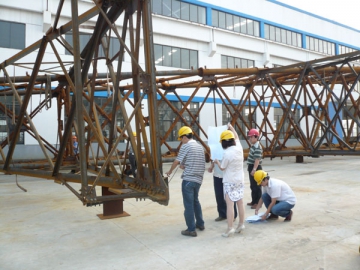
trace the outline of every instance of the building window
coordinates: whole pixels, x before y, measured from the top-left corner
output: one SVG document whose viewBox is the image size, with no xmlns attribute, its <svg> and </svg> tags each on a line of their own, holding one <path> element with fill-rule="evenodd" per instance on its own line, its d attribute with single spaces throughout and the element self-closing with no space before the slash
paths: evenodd
<svg viewBox="0 0 360 270">
<path fill-rule="evenodd" d="M 95 104 L 99 106 L 105 113 L 105 114 L 111 118 L 112 116 L 112 110 L 113 106 L 112 102 L 112 98 L 100 97 L 95 97 L 94 100 Z M 101 125 L 102 129 L 102 132 L 104 137 L 109 138 L 110 132 L 110 124 L 111 124 L 105 116 L 99 114 L 99 121 Z M 125 123 L 121 110 L 119 108 L 116 113 L 116 119 L 117 127 L 123 128 Z M 86 100 L 83 101 L 85 107 L 88 112 L 90 103 Z M 116 132 L 115 134 L 121 134 Z M 123 142 L 123 140 L 120 141 Z"/>
<path fill-rule="evenodd" d="M 95 97 L 94 99 L 94 103 L 100 107 L 110 119 L 112 116 L 112 110 L 113 106 L 112 102 L 112 98 L 100 97 Z M 109 122 L 107 117 L 101 114 L 99 114 L 99 122 L 101 126 L 103 136 L 107 138 L 109 138 L 110 132 L 110 125 L 111 123 Z M 125 124 L 125 122 L 121 111 L 119 108 L 116 113 L 116 119 L 117 127 L 123 128 Z M 87 100 L 83 100 L 84 108 L 85 106 L 87 112 L 89 109 L 90 104 Z M 65 117 L 65 121 L 67 121 L 68 117 L 66 115 Z M 116 132 L 116 133 L 115 137 L 121 133 Z M 120 142 L 124 142 L 124 140 L 120 140 Z"/>
<path fill-rule="evenodd" d="M 212 10 L 212 26 L 222 28 L 231 31 L 248 35 L 255 36 L 259 37 L 260 33 L 260 22 L 245 18 L 215 10 Z"/>
<path fill-rule="evenodd" d="M 152 13 L 183 20 L 194 22 L 202 24 L 206 24 L 206 8 L 192 4 L 187 3 L 176 0 L 151 0 L 152 8 Z"/>
<path fill-rule="evenodd" d="M 343 54 L 350 53 L 358 50 L 342 45 L 339 45 L 339 54 Z M 360 59 L 354 61 L 359 62 L 360 62 Z"/>
<path fill-rule="evenodd" d="M 291 31 L 277 27 L 267 24 L 265 24 L 265 39 L 271 40 L 277 42 L 301 48 L 302 46 L 302 38 L 301 34 Z"/>
<path fill-rule="evenodd" d="M 252 60 L 241 58 L 237 58 L 235 57 L 222 55 L 221 58 L 221 68 L 250 68 L 255 66 L 255 64 L 254 60 Z"/>
<path fill-rule="evenodd" d="M 357 115 L 356 110 L 353 106 L 346 106 L 346 107 L 349 112 L 342 110 L 342 124 L 344 131 L 344 136 L 348 136 L 351 137 L 349 138 L 358 142 L 360 138 L 360 126 L 352 119 L 354 118 L 358 120 L 360 119 Z"/>
<path fill-rule="evenodd" d="M 331 42 L 326 41 L 312 37 L 308 36 L 306 36 L 306 45 L 307 49 L 329 55 L 335 55 L 335 44 Z"/>
<path fill-rule="evenodd" d="M 246 106 L 240 114 L 245 119 L 237 119 L 242 131 L 244 132 L 245 136 L 243 136 L 241 132 L 240 133 L 238 129 L 236 124 L 235 129 L 236 130 L 238 134 L 240 139 L 246 139 L 246 134 L 247 134 L 249 130 L 247 127 L 251 127 L 250 128 L 254 127 L 254 123 L 256 123 L 256 112 L 253 107 Z M 225 125 L 232 121 L 232 115 L 234 115 L 234 108 L 228 105 L 228 109 L 223 103 L 222 108 L 222 125 Z"/>
<path fill-rule="evenodd" d="M 181 48 L 162 45 L 154 44 L 155 58 L 155 64 L 161 66 L 166 66 L 185 69 L 198 69 L 198 51 Z"/>
<path fill-rule="evenodd" d="M 10 117 L 5 114 L 1 109 L 0 112 L 0 141 L 2 142 L 7 139 L 11 132 L 13 132 L 16 124 L 12 124 L 12 121 Z M 6 109 L 11 110 L 9 111 L 13 112 L 13 106 L 15 106 L 15 115 L 18 115 L 20 111 L 20 106 L 18 102 L 13 103 L 13 101 L 12 96 L 8 97 L 0 97 L 0 103 L 2 103 Z M 24 132 L 26 128 L 22 126 L 20 132 L 17 144 L 24 144 Z"/>
<path fill-rule="evenodd" d="M 170 128 L 170 127 L 178 116 L 165 102 L 161 102 L 158 108 L 160 128 L 161 137 L 163 137 Z M 177 141 L 178 137 L 178 130 L 185 124 L 180 121 L 178 121 L 175 127 L 170 134 L 166 139 L 168 141 Z M 187 106 L 192 115 L 194 115 L 198 112 L 199 108 L 199 102 L 192 102 Z M 188 112 L 184 111 L 182 116 L 186 121 L 189 126 L 193 121 Z M 182 103 L 175 101 L 170 101 L 173 106 L 179 111 L 182 109 Z M 195 123 L 191 127 L 194 133 L 199 134 L 199 128 Z M 199 115 L 196 120 L 198 123 L 200 122 Z"/>
<path fill-rule="evenodd" d="M 14 22 L 0 21 L 0 47 L 7 48 L 20 49 L 20 50 L 25 48 L 25 24 L 19 23 Z"/>
<path fill-rule="evenodd" d="M 109 52 L 109 57 L 107 58 L 112 58 L 119 52 L 120 48 L 120 42 L 115 37 L 111 37 L 110 39 Z M 80 51 L 82 51 L 85 47 L 89 41 L 92 35 L 93 34 L 84 33 L 80 33 Z M 65 39 L 72 47 L 73 45 L 73 38 L 72 33 L 68 33 L 66 34 L 65 35 Z M 102 45 L 100 44 L 99 50 L 98 57 L 105 57 L 105 54 Z M 67 55 L 71 55 L 71 53 L 70 52 L 66 50 L 65 53 Z"/>
<path fill-rule="evenodd" d="M 256 112 L 253 107 L 247 107 L 243 109 L 243 111 L 239 114 L 245 118 L 241 119 L 237 118 L 237 121 L 240 125 L 241 129 L 245 135 L 244 137 L 242 134 L 238 129 L 237 125 L 236 124 L 235 129 L 239 135 L 239 138 L 244 141 L 249 130 L 247 127 L 251 127 L 250 128 L 254 127 L 254 123 L 256 123 Z M 228 109 L 223 103 L 222 108 L 222 125 L 226 125 L 231 122 L 232 119 L 234 114 L 234 110 L 233 107 L 228 106 Z M 227 110 L 229 109 L 230 111 Z"/>
<path fill-rule="evenodd" d="M 298 136 L 292 126 L 288 131 L 289 125 L 289 121 L 288 117 L 285 117 L 285 122 L 279 132 L 277 129 L 280 124 L 280 122 L 283 117 L 283 109 L 281 108 L 274 108 L 274 124 L 276 132 L 281 134 L 280 135 L 279 138 L 281 139 L 285 138 L 285 136 L 287 132 L 290 133 L 290 139 L 293 139 L 298 137 Z M 300 110 L 298 109 L 295 110 L 297 111 L 292 110 L 295 114 L 295 120 L 298 121 L 299 121 L 300 117 Z"/>
</svg>

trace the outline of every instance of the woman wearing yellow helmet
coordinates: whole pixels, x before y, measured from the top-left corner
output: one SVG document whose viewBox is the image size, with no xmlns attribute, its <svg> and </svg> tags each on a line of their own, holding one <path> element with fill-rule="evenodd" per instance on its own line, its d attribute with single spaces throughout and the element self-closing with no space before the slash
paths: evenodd
<svg viewBox="0 0 360 270">
<path fill-rule="evenodd" d="M 235 232 L 240 233 L 245 228 L 244 223 L 244 208 L 243 204 L 244 184 L 243 157 L 243 149 L 239 140 L 239 138 L 234 128 L 229 124 L 228 126 L 230 130 L 223 131 L 220 137 L 220 141 L 224 150 L 223 158 L 221 164 L 216 158 L 214 161 L 224 173 L 223 177 L 224 195 L 227 206 L 227 219 L 228 227 L 226 231 L 222 236 L 227 237 L 233 235 Z M 234 215 L 234 210 L 233 205 L 235 201 L 237 205 L 239 216 L 239 223 L 235 231 L 233 227 Z"/>
</svg>

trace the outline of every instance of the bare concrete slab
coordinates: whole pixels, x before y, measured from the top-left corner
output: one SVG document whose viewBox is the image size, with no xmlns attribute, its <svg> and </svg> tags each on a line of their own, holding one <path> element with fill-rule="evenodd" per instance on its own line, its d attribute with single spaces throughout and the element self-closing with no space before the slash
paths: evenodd
<svg viewBox="0 0 360 270">
<path fill-rule="evenodd" d="M 360 269 L 360 195 L 360 157 L 336 157 L 304 158 L 304 163 L 295 163 L 295 157 L 269 160 L 264 160 L 263 167 L 272 176 L 286 181 L 293 189 L 299 201 L 294 209 L 293 221 L 286 223 L 282 219 L 253 224 L 246 224 L 246 230 L 229 238 L 220 237 L 226 228 L 226 221 L 214 222 L 217 214 L 211 173 L 205 172 L 205 179 L 200 191 L 200 201 L 202 205 L 206 229 L 198 232 L 198 237 L 184 237 L 179 232 L 186 228 L 183 213 L 181 190 L 180 168 L 169 183 L 171 196 L 169 206 L 162 206 L 149 200 L 138 201 L 131 199 L 124 201 L 124 210 L 131 216 L 115 219 L 101 220 L 96 216 L 102 213 L 102 206 L 86 207 L 65 187 L 49 181 L 19 176 L 18 181 L 28 192 L 24 192 L 15 185 L 15 175 L 0 175 L 0 269 L 143 269 L 297 269 Z M 245 203 L 250 200 L 250 187 L 246 179 Z M 246 216 L 253 215 L 255 211 L 246 206 Z M 164 171 L 171 165 L 165 164 Z"/>
</svg>

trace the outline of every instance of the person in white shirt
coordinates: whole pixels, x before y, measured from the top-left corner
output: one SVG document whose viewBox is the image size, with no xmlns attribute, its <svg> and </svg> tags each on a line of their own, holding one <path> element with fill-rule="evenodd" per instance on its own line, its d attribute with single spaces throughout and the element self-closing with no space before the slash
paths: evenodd
<svg viewBox="0 0 360 270">
<path fill-rule="evenodd" d="M 276 219 L 280 216 L 285 218 L 285 222 L 291 221 L 293 213 L 291 209 L 295 206 L 296 202 L 296 197 L 294 193 L 288 184 L 281 180 L 269 177 L 268 173 L 262 170 L 257 170 L 254 175 L 254 178 L 258 185 L 262 185 L 262 195 L 256 208 L 255 213 L 257 215 L 259 210 L 264 202 L 267 209 L 266 213 L 262 216 L 262 220 L 265 220 L 270 213 L 269 219 Z"/>
<path fill-rule="evenodd" d="M 227 207 L 226 202 L 224 198 L 223 177 L 223 172 L 219 167 L 219 166 L 212 161 L 210 167 L 208 168 L 208 172 L 211 173 L 213 172 L 213 177 L 214 189 L 217 206 L 218 216 L 215 220 L 215 221 L 219 221 L 226 220 L 227 218 Z M 237 215 L 237 211 L 236 204 L 234 201 L 234 219 L 236 219 Z M 218 161 L 221 163 L 221 160 Z"/>
<path fill-rule="evenodd" d="M 245 228 L 244 223 L 244 206 L 243 204 L 244 188 L 243 151 L 239 138 L 235 130 L 231 124 L 227 125 L 230 130 L 223 131 L 220 136 L 220 142 L 224 151 L 223 158 L 221 163 L 216 158 L 214 161 L 224 173 L 223 178 L 224 195 L 227 206 L 227 218 L 228 228 L 225 233 L 222 234 L 223 237 L 233 236 L 234 232 L 240 233 Z M 235 201 L 237 205 L 239 217 L 239 223 L 236 229 L 233 228 L 234 216 L 234 210 L 233 205 Z"/>
</svg>

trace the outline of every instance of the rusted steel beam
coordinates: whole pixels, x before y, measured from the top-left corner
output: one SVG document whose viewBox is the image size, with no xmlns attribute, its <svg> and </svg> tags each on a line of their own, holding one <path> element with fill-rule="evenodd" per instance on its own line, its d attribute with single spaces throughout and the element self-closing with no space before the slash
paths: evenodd
<svg viewBox="0 0 360 270">
<path fill-rule="evenodd" d="M 73 41 L 74 63 L 74 83 L 75 109 L 76 114 L 77 118 L 78 136 L 78 142 L 80 161 L 80 169 L 82 181 L 81 184 L 81 195 L 86 198 L 86 191 L 88 184 L 86 169 L 87 164 L 86 163 L 85 138 L 84 126 L 85 127 L 82 115 L 83 111 L 82 94 L 83 84 L 85 80 L 82 74 L 82 68 L 80 50 L 79 30 L 78 7 L 78 0 L 71 0 L 71 5 L 73 29 Z M 67 140 L 70 134 L 69 131 L 64 139 Z"/>
<path fill-rule="evenodd" d="M 26 112 L 27 108 L 31 95 L 39 69 L 40 69 L 41 64 L 45 51 L 48 42 L 46 37 L 44 35 L 38 52 L 36 61 L 34 65 L 33 73 L 31 74 L 31 78 L 25 95 L 24 96 L 22 101 L 22 105 L 20 110 L 14 131 L 13 139 L 9 146 L 9 150 L 7 156 L 4 166 L 4 170 L 8 169 L 10 163 L 12 158 L 16 143 L 20 133 L 20 129 L 22 124 L 22 120 Z"/>
<path fill-rule="evenodd" d="M 43 92 L 39 85 L 50 82 L 59 84 L 52 91 L 59 107 L 57 112 L 59 147 L 51 147 L 55 163 L 53 171 L 47 160 L 9 163 L 7 172 L 53 180 L 64 185 L 85 204 L 105 203 L 111 201 L 120 201 L 126 198 L 146 197 L 165 205 L 169 199 L 167 180 L 163 175 L 162 164 L 175 158 L 180 146 L 169 141 L 170 134 L 176 132 L 179 125 L 188 125 L 200 130 L 194 136 L 202 145 L 205 152 L 209 152 L 207 141 L 208 135 L 200 117 L 212 94 L 214 101 L 214 116 L 217 117 L 216 102 L 222 103 L 224 113 L 228 113 L 230 122 L 236 127 L 245 145 L 250 145 L 245 139 L 248 129 L 255 128 L 260 130 L 265 157 L 340 155 L 360 155 L 359 134 L 354 135 L 354 130 L 360 131 L 359 115 L 360 99 L 356 87 L 359 82 L 360 67 L 352 62 L 360 58 L 360 51 L 277 68 L 211 69 L 155 71 L 150 0 L 97 1 L 95 7 L 79 16 L 76 11 L 77 1 L 72 0 L 73 14 L 70 21 L 57 29 L 64 1 L 60 1 L 53 27 L 46 34 L 57 60 L 50 64 L 62 69 L 49 68 L 41 69 L 37 66 L 42 61 L 37 61 L 31 76 L 15 76 L 10 83 L 0 77 L 0 86 L 4 87 L 0 95 L 11 95 L 14 88 L 23 98 Z M 119 157 L 117 147 L 123 139 L 137 149 L 138 172 L 135 178 L 126 174 L 127 160 L 126 155 Z M 80 53 L 78 26 L 95 15 L 99 15 L 92 33 L 90 41 Z M 38 42 L 2 63 L 2 69 L 9 65 L 16 65 L 17 69 L 30 66 L 28 62 L 20 63 L 20 59 L 41 46 Z M 159 108 L 164 105 L 173 114 L 168 130 L 160 130 Z M 75 61 L 65 62 L 56 50 L 55 39 L 73 55 Z M 78 163 L 73 153 L 70 137 L 74 131 L 80 140 L 80 158 Z M 100 106 L 96 104 L 95 92 L 110 89 L 112 95 Z M 115 37 L 121 49 L 113 55 L 109 54 L 109 36 Z M 94 190 L 97 186 L 116 189 L 118 194 L 103 194 L 97 197 Z M 99 48 L 100 42 L 104 51 L 106 73 L 100 73 Z M 123 70 L 123 55 L 128 53 L 132 63 L 131 72 Z M 205 93 L 195 111 L 188 108 L 200 92 Z M 72 30 L 74 43 L 70 44 L 59 36 Z M 30 114 L 30 118 L 40 115 L 40 109 L 46 104 L 47 98 Z M 35 129 L 23 118 L 22 124 L 33 137 Z M 139 65 L 140 49 L 144 49 L 145 65 Z M 80 183 L 82 187 L 80 194 L 70 183 Z M 63 172 L 80 168 L 80 175 Z M 65 125 L 59 124 L 63 113 L 67 116 Z M 12 115 L 4 104 L 0 104 L 0 109 Z M 147 100 L 147 111 L 141 108 L 141 102 Z M 162 157 L 161 146 L 167 147 L 168 151 Z M 229 94 L 236 87 L 236 97 L 231 98 Z M 120 14 L 124 14 L 122 23 L 116 21 Z M 183 107 L 177 108 L 171 100 L 177 101 Z M 102 134 L 104 129 L 110 130 L 109 137 Z M 121 117 L 123 124 L 118 125 L 116 117 Z M 276 108 L 278 115 L 276 123 L 273 116 Z M 38 134 L 46 147 L 51 146 Z M 86 109 L 82 106 L 83 101 L 90 104 Z M 132 133 L 134 129 L 138 134 L 136 141 Z M 248 149 L 244 149 L 244 158 L 248 156 Z M 10 135 L 10 141 L 13 146 L 15 139 Z M 94 144 L 98 145 L 98 152 L 92 148 Z M 71 70 L 67 71 L 67 64 L 72 64 Z M 184 95 L 188 96 L 185 101 L 180 98 Z M 124 40 L 129 40 L 130 45 L 125 44 Z M 216 120 L 215 125 L 223 125 Z M 89 63 L 93 63 L 91 72 Z M 117 33 L 122 27 L 122 34 Z M 24 112 L 17 117 L 23 117 Z M 1 151 L 2 158 L 5 153 Z"/>
</svg>

